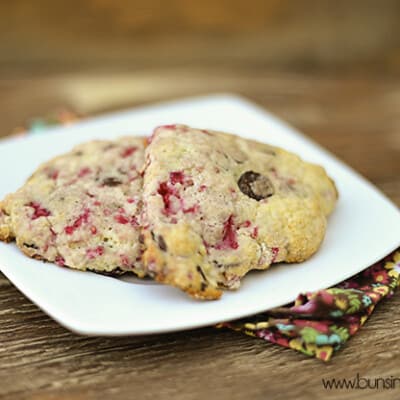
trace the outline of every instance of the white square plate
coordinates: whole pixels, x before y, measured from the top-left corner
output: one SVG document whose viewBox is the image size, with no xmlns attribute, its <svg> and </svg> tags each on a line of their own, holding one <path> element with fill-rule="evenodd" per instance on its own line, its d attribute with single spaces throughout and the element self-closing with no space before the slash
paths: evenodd
<svg viewBox="0 0 400 400">
<path fill-rule="evenodd" d="M 149 134 L 155 126 L 177 122 L 210 129 L 223 130 L 283 147 L 297 153 L 305 159 L 323 165 L 337 184 L 340 196 L 337 208 L 330 218 L 326 238 L 320 250 L 309 261 L 294 265 L 279 265 L 263 272 L 251 273 L 244 279 L 241 289 L 236 292 L 226 292 L 219 301 L 202 302 L 193 300 L 174 288 L 156 284 L 140 284 L 133 279 L 127 281 L 86 272 L 75 271 L 27 258 L 19 252 L 15 245 L 0 243 L 0 267 L 2 272 L 29 298 L 45 312 L 61 324 L 75 332 L 88 335 L 118 335 L 158 333 L 200 327 L 249 315 L 291 302 L 299 293 L 328 287 L 360 271 L 386 255 L 400 244 L 400 214 L 397 208 L 372 185 L 329 153 L 290 127 L 246 100 L 234 96 L 221 95 L 190 99 L 147 107 L 87 120 L 71 126 L 52 129 L 42 134 L 21 139 L 10 139 L 0 142 L 0 168 L 1 174 L 0 197 L 17 189 L 40 163 L 69 149 L 77 143 L 96 138 L 113 138 L 128 134 L 136 135 Z"/>
</svg>

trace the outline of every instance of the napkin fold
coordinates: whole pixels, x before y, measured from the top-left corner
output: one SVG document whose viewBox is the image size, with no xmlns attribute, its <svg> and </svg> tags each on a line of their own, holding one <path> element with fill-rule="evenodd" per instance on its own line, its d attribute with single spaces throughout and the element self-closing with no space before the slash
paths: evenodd
<svg viewBox="0 0 400 400">
<path fill-rule="evenodd" d="M 235 321 L 218 324 L 217 328 L 227 328 L 289 348 L 299 351 L 304 354 L 326 361 L 354 335 L 359 331 L 380 301 L 387 297 L 391 297 L 400 283 L 400 247 L 385 258 L 352 277 L 328 289 L 298 295 L 294 303 Z M 14 133 L 21 135 L 36 134 L 56 125 L 63 125 L 72 123 L 80 119 L 80 114 L 65 108 L 44 118 L 36 118 L 24 126 L 16 129 Z"/>
<path fill-rule="evenodd" d="M 231 322 L 218 324 L 218 328 L 228 328 L 286 347 L 299 351 L 307 355 L 316 357 L 327 362 L 338 349 L 352 336 L 356 334 L 371 314 L 379 302 L 386 297 L 391 297 L 400 282 L 400 248 L 363 271 L 331 288 L 299 295 L 293 304 L 273 309 L 266 312 Z"/>
</svg>

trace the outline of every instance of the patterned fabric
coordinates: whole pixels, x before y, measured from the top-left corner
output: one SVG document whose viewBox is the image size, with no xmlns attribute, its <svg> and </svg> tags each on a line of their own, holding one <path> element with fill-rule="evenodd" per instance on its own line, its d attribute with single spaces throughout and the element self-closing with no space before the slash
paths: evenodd
<svg viewBox="0 0 400 400">
<path fill-rule="evenodd" d="M 22 136 L 35 134 L 39 134 L 44 131 L 50 128 L 60 125 L 67 125 L 77 121 L 82 118 L 79 113 L 66 109 L 61 109 L 43 117 L 39 118 L 35 118 L 26 122 L 23 126 L 16 127 L 12 133 L 12 135 L 17 136 Z"/>
<path fill-rule="evenodd" d="M 377 305 L 383 298 L 392 296 L 395 290 L 400 284 L 400 247 L 390 255 L 356 275 L 329 289 L 299 295 L 293 304 L 277 308 L 264 313 L 231 322 L 218 324 L 216 328 L 229 328 L 286 347 L 299 351 L 307 355 L 316 357 L 327 362 L 337 350 L 352 336 L 357 332 L 366 321 Z M 80 119 L 78 114 L 67 110 L 63 110 L 44 119 L 36 119 L 22 128 L 16 129 L 19 134 L 26 134 L 39 133 L 49 127 L 59 124 L 65 125 Z"/>
<path fill-rule="evenodd" d="M 334 353 L 352 336 L 360 329 L 376 306 L 383 298 L 392 296 L 395 290 L 400 285 L 400 248 L 390 255 L 356 275 L 332 288 L 315 292 L 299 295 L 294 304 L 283 307 L 276 308 L 267 312 L 235 321 L 216 325 L 220 328 L 225 327 L 299 351 L 307 355 L 316 357 L 324 361 L 328 361 Z"/>
</svg>

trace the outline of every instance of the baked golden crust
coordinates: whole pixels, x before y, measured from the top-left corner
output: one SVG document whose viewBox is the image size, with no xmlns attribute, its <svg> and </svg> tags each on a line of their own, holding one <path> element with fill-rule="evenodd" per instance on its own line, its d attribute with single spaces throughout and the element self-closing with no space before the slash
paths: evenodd
<svg viewBox="0 0 400 400">
<path fill-rule="evenodd" d="M 141 276 L 148 275 L 160 282 L 178 287 L 196 299 L 218 299 L 225 289 L 238 289 L 242 277 L 252 269 L 265 270 L 274 262 L 303 262 L 317 251 L 324 237 L 328 216 L 335 207 L 338 195 L 334 184 L 322 167 L 305 162 L 295 155 L 282 149 L 224 133 L 190 128 L 183 125 L 157 127 L 146 150 L 143 138 L 124 138 L 114 141 L 94 141 L 78 146 L 70 152 L 41 165 L 23 187 L 0 202 L 0 241 L 14 241 L 27 256 L 75 268 L 105 273 L 132 271 Z"/>
<path fill-rule="evenodd" d="M 18 247 L 28 256 L 83 270 L 89 270 L 102 272 L 123 271 L 133 271 L 141 274 L 141 246 L 139 242 L 142 183 L 140 172 L 144 161 L 144 147 L 145 143 L 143 138 L 127 137 L 112 141 L 103 141 L 99 140 L 81 144 L 69 152 L 41 165 L 18 191 L 7 196 L 0 204 L 0 240 L 7 241 L 15 240 Z"/>
<path fill-rule="evenodd" d="M 10 242 L 15 239 L 11 226 L 10 216 L 6 214 L 4 210 L 5 206 L 4 202 L 0 202 L 0 239 L 1 241 Z"/>
<path fill-rule="evenodd" d="M 337 197 L 337 192 L 332 181 L 327 176 L 323 168 L 303 161 L 295 155 L 281 149 L 223 133 L 193 129 L 182 125 L 158 127 L 146 152 L 146 162 L 144 178 L 144 241 L 145 245 L 144 262 L 146 272 L 159 281 L 178 287 L 194 297 L 202 299 L 215 299 L 221 296 L 223 288 L 234 289 L 239 287 L 241 278 L 251 269 L 265 269 L 275 262 L 298 262 L 306 260 L 317 251 L 323 239 L 326 228 L 326 216 L 333 210 Z"/>
</svg>

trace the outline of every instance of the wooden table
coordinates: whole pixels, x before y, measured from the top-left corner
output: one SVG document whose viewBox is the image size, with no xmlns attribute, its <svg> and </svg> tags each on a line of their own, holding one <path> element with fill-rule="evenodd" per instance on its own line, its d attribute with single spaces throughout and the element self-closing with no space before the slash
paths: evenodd
<svg viewBox="0 0 400 400">
<path fill-rule="evenodd" d="M 367 391 L 353 390 L 324 390 L 321 381 L 322 377 L 351 378 L 357 375 L 375 377 L 400 376 L 400 330 L 400 295 L 380 304 L 364 328 L 327 364 L 289 350 L 233 332 L 208 328 L 178 333 L 143 337 L 93 338 L 80 337 L 59 326 L 22 295 L 5 277 L 0 277 L 0 395 L 6 399 L 24 398 L 41 400 L 66 399 L 132 398 L 137 399 L 268 399 L 310 398 L 323 396 L 357 399 Z M 281 73 L 255 69 L 221 67 L 217 68 L 164 69 L 122 74 L 80 72 L 72 75 L 56 75 L 31 79 L 16 78 L 0 80 L 1 136 L 28 118 L 47 113 L 61 106 L 73 107 L 84 113 L 90 114 L 189 95 L 217 92 L 235 92 L 247 97 L 294 125 L 356 169 L 374 183 L 400 206 L 400 78 L 350 73 L 343 75 Z M 377 399 L 400 399 L 400 387 L 395 390 L 369 391 Z"/>
</svg>

